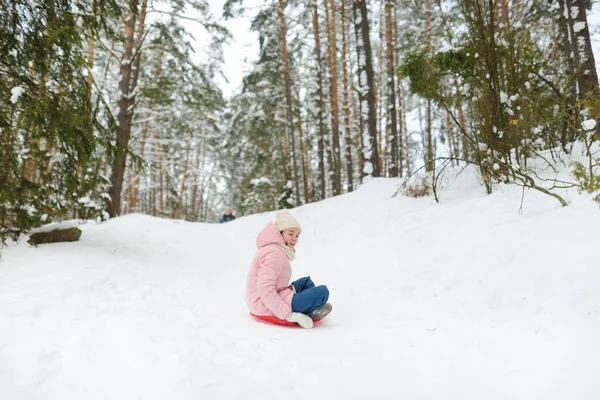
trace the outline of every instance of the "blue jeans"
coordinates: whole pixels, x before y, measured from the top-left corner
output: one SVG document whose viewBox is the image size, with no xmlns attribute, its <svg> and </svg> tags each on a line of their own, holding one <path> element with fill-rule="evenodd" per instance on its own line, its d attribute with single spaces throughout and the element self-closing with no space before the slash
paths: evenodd
<svg viewBox="0 0 600 400">
<path fill-rule="evenodd" d="M 310 277 L 304 277 L 292 282 L 292 284 L 296 291 L 292 299 L 292 311 L 306 314 L 321 309 L 327 302 L 329 295 L 329 291 L 325 285 L 315 286 Z"/>
</svg>

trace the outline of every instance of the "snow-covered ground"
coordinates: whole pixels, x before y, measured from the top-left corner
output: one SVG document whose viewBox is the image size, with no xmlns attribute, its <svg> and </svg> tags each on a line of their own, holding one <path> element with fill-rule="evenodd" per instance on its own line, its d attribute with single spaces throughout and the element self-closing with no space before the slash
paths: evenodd
<svg viewBox="0 0 600 400">
<path fill-rule="evenodd" d="M 554 198 L 527 190 L 520 215 L 521 188 L 504 186 L 488 197 L 468 170 L 443 192 L 440 205 L 429 198 L 391 197 L 399 181 L 381 179 L 368 182 L 359 191 L 293 210 L 303 228 L 293 278 L 310 275 L 316 283 L 329 285 L 334 311 L 321 325 L 311 330 L 273 326 L 257 322 L 248 315 L 244 301 L 245 275 L 255 249 L 255 236 L 275 213 L 244 217 L 227 224 L 198 224 L 131 215 L 100 224 L 82 225 L 82 241 L 30 247 L 25 241 L 3 250 L 0 265 L 0 400 L 216 399 L 343 399 L 560 400 L 594 400 L 600 398 L 600 260 L 598 252 L 599 205 L 575 190 L 560 192 L 572 203 L 564 209 Z"/>
</svg>

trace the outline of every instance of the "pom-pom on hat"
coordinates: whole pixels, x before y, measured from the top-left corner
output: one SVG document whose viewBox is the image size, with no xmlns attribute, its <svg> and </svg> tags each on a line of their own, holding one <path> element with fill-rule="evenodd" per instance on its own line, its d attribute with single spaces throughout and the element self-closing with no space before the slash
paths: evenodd
<svg viewBox="0 0 600 400">
<path fill-rule="evenodd" d="M 301 231 L 300 225 L 292 215 L 286 210 L 281 210 L 277 212 L 276 218 L 274 224 L 280 232 L 289 229 L 293 228 L 297 229 Z"/>
</svg>

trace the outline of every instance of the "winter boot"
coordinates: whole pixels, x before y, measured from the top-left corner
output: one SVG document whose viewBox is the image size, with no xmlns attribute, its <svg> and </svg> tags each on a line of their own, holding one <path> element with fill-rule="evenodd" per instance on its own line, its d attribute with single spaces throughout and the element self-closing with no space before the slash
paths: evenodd
<svg viewBox="0 0 600 400">
<path fill-rule="evenodd" d="M 326 303 L 322 308 L 307 314 L 313 321 L 317 321 L 322 319 L 329 314 L 332 310 L 332 304 L 330 303 Z"/>
</svg>

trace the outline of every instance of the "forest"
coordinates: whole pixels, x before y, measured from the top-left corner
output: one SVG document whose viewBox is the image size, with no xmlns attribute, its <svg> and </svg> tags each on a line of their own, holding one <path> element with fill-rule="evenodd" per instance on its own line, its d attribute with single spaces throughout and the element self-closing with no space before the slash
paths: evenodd
<svg viewBox="0 0 600 400">
<path fill-rule="evenodd" d="M 231 205 L 238 216 L 298 206 L 356 190 L 366 178 L 404 178 L 403 193 L 410 196 L 427 196 L 435 192 L 436 178 L 448 166 L 476 166 L 484 192 L 493 193 L 496 183 L 516 184 L 555 197 L 564 207 L 568 203 L 553 189 L 570 187 L 593 193 L 600 189 L 599 164 L 595 150 L 600 112 L 600 93 L 587 16 L 592 5 L 590 0 L 270 0 L 258 1 L 226 0 L 219 14 L 212 13 L 211 0 L 0 0 L 0 238 L 3 242 L 46 223 L 68 219 L 103 220 L 131 213 L 215 223 L 224 205 Z M 224 62 L 223 48 L 234 39 L 223 23 L 249 15 L 259 50 L 238 91 L 226 97 L 218 84 Z M 543 179 L 527 161 L 549 154 L 548 166 L 572 152 L 576 143 L 581 143 L 588 162 L 571 164 L 572 180 Z M 191 22 L 206 32 L 201 43 L 189 29 Z"/>
</svg>

